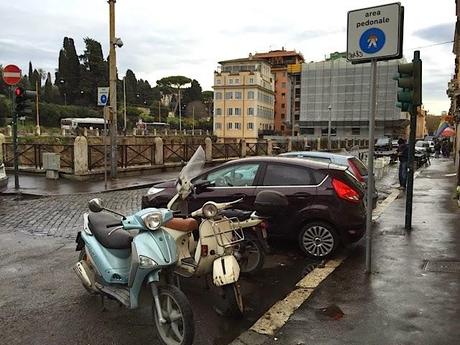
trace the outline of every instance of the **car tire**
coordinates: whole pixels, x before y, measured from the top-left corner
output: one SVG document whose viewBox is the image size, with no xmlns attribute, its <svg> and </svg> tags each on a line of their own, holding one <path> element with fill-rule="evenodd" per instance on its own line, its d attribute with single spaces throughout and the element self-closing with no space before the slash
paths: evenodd
<svg viewBox="0 0 460 345">
<path fill-rule="evenodd" d="M 328 258 L 334 254 L 339 244 L 340 240 L 332 225 L 324 222 L 316 221 L 315 222 L 311 222 L 303 226 L 298 237 L 298 242 L 301 249 L 308 257 L 321 260 Z"/>
</svg>

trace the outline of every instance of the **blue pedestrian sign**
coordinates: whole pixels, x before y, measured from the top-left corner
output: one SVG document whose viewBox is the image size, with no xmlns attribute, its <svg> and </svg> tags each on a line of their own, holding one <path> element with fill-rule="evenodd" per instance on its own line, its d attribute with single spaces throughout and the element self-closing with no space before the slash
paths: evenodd
<svg viewBox="0 0 460 345">
<path fill-rule="evenodd" d="M 109 91 L 109 87 L 98 87 L 98 101 L 97 105 L 100 106 L 106 106 L 108 101 Z"/>
<path fill-rule="evenodd" d="M 348 12 L 347 37 L 347 59 L 353 63 L 359 63 L 368 62 L 372 60 L 385 60 L 402 58 L 402 44 L 403 20 L 404 8 L 398 3 L 393 3 L 384 5 L 361 9 Z"/>
<path fill-rule="evenodd" d="M 378 28 L 372 28 L 365 31 L 361 36 L 359 42 L 360 47 L 362 51 L 368 54 L 373 54 L 378 52 L 384 47 L 385 43 L 385 32 Z"/>
</svg>

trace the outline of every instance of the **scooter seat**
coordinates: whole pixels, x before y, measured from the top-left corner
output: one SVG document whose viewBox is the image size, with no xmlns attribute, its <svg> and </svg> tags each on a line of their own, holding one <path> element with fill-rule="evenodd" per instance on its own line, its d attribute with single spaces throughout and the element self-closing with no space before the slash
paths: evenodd
<svg viewBox="0 0 460 345">
<path fill-rule="evenodd" d="M 193 218 L 173 218 L 165 224 L 165 227 L 175 230 L 179 231 L 188 232 L 192 232 L 197 229 L 198 229 L 198 222 Z"/>
<path fill-rule="evenodd" d="M 123 228 L 119 217 L 106 213 L 90 213 L 88 217 L 88 226 L 95 237 L 101 245 L 109 249 L 127 249 L 131 248 L 131 244 L 133 237 L 125 230 Z"/>
<path fill-rule="evenodd" d="M 236 209 L 227 209 L 222 211 L 221 210 L 221 214 L 228 218 L 236 218 L 240 221 L 244 221 L 250 218 L 250 217 L 253 212 L 254 211 L 247 211 Z"/>
</svg>

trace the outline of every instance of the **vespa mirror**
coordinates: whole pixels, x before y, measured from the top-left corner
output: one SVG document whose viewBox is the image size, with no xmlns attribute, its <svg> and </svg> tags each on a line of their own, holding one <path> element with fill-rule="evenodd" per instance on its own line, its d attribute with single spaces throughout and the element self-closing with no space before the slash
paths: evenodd
<svg viewBox="0 0 460 345">
<path fill-rule="evenodd" d="M 98 198 L 94 198 L 89 201 L 88 204 L 89 209 L 93 212 L 100 212 L 105 209 L 104 208 L 102 199 Z"/>
</svg>

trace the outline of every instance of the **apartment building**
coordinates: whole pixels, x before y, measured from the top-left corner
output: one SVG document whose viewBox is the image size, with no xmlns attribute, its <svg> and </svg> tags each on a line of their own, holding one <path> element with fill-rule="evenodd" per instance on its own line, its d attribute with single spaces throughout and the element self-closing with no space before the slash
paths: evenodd
<svg viewBox="0 0 460 345">
<path fill-rule="evenodd" d="M 269 63 L 261 59 L 256 59 L 251 54 L 248 58 L 236 59 L 219 62 L 218 70 L 214 72 L 214 133 L 217 137 L 219 142 L 236 142 L 243 138 L 248 142 L 255 142 L 259 136 L 272 133 L 274 129 L 274 77 Z"/>
<path fill-rule="evenodd" d="M 307 63 L 302 64 L 300 128 L 301 134 L 309 136 L 327 136 L 330 118 L 332 135 L 343 138 L 367 138 L 369 133 L 370 99 L 371 71 L 370 63 L 353 65 L 339 54 L 334 54 L 326 61 Z M 397 72 L 397 65 L 405 60 L 378 61 L 377 78 L 377 107 L 375 137 L 386 136 L 397 137 L 403 135 L 409 122 L 409 117 L 407 113 L 403 113 L 395 106 L 398 88 L 397 82 L 392 79 Z"/>
<path fill-rule="evenodd" d="M 302 54 L 295 51 L 286 51 L 283 46 L 281 50 L 272 50 L 268 52 L 254 54 L 253 57 L 257 59 L 262 59 L 270 63 L 271 70 L 275 77 L 275 95 L 274 118 L 274 129 L 277 134 L 292 134 L 292 122 L 297 123 L 300 117 L 300 66 L 304 61 Z M 293 130 L 298 133 L 298 126 Z"/>
</svg>

